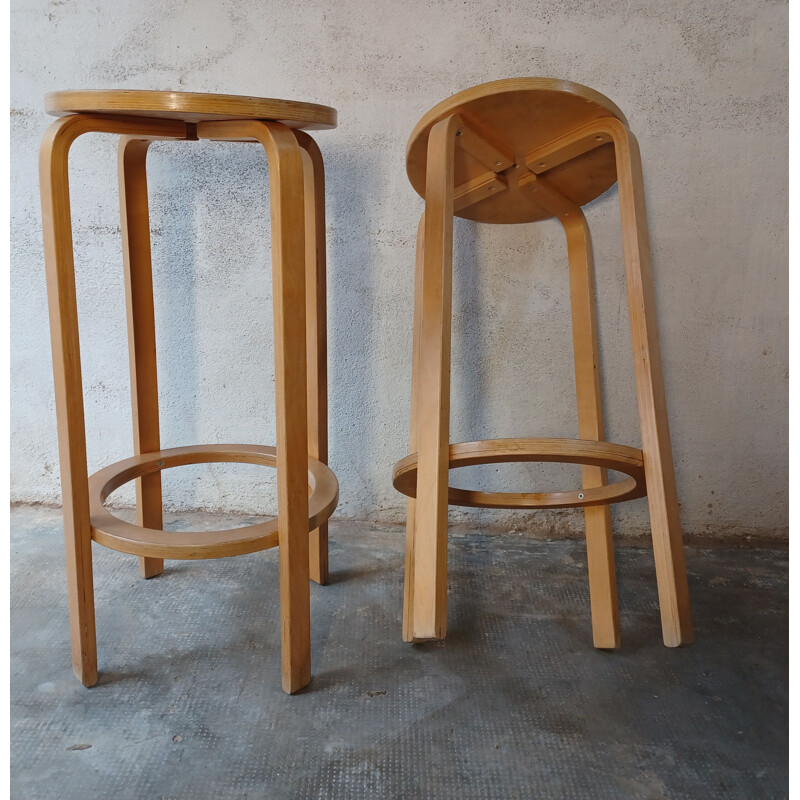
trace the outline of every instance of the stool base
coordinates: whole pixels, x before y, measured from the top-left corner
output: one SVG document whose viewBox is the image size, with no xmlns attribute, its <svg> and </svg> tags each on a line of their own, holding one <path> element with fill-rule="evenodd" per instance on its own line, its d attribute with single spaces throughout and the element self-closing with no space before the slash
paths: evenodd
<svg viewBox="0 0 800 800">
<path fill-rule="evenodd" d="M 277 462 L 276 448 L 268 446 L 232 444 L 228 445 L 203 445 L 175 448 L 135 456 L 108 466 L 89 477 L 90 514 L 93 540 L 112 549 L 143 557 L 181 559 L 203 559 L 225 557 L 256 552 L 278 546 L 278 519 L 232 530 L 179 533 L 149 528 L 125 522 L 105 509 L 104 502 L 113 491 L 131 480 L 169 468 L 190 464 L 224 462 L 252 463 L 275 467 Z M 315 459 L 309 459 L 309 507 L 308 530 L 313 531 L 328 519 L 338 503 L 338 483 L 334 474 L 328 467 Z"/>
<path fill-rule="evenodd" d="M 603 442 L 574 439 L 540 438 L 536 439 L 497 439 L 453 444 L 449 445 L 449 469 L 484 464 L 527 462 L 552 462 L 571 463 L 604 468 L 622 472 L 630 476 L 626 480 L 594 488 L 564 492 L 530 493 L 491 493 L 448 487 L 448 505 L 503 509 L 566 508 L 595 506 L 638 498 L 646 495 L 643 456 L 641 451 L 631 447 Z M 416 498 L 418 455 L 414 453 L 398 462 L 394 468 L 393 484 L 396 489 L 409 497 Z"/>
</svg>

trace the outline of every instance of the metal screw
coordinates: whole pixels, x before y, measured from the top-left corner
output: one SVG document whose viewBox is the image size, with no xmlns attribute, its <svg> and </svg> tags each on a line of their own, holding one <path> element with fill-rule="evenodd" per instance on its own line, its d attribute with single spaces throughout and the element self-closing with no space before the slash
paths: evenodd
<svg viewBox="0 0 800 800">
<path fill-rule="evenodd" d="M 162 461 L 158 461 L 157 464 L 157 466 L 162 467 L 164 466 L 164 462 Z"/>
<path fill-rule="evenodd" d="M 594 138 L 598 141 L 602 141 L 603 137 L 600 135 L 598 135 Z"/>
<path fill-rule="evenodd" d="M 489 187 L 490 192 L 491 191 L 495 191 L 496 187 L 492 185 L 492 186 Z"/>
<path fill-rule="evenodd" d="M 502 161 L 496 161 L 495 164 L 497 166 L 501 166 Z"/>
<path fill-rule="evenodd" d="M 456 132 L 456 136 L 460 136 L 462 135 L 462 131 L 461 130 L 457 130 Z"/>
<path fill-rule="evenodd" d="M 541 162 L 537 165 L 540 167 L 544 167 L 546 166 L 546 162 Z"/>
<path fill-rule="evenodd" d="M 579 492 L 578 494 L 578 498 L 579 500 L 583 500 L 584 498 L 584 494 L 583 492 Z"/>
<path fill-rule="evenodd" d="M 565 210 L 563 213 L 563 216 L 567 216 L 568 214 L 567 210 L 566 212 Z"/>
</svg>

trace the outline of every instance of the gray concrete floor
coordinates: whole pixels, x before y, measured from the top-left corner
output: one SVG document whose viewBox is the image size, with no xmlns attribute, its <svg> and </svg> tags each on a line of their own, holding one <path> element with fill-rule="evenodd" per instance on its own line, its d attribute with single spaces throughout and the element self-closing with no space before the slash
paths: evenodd
<svg viewBox="0 0 800 800">
<path fill-rule="evenodd" d="M 169 562 L 166 574 L 150 581 L 138 580 L 135 558 L 94 546 L 100 681 L 94 689 L 82 689 L 71 673 L 60 516 L 54 509 L 19 508 L 12 511 L 12 722 L 12 798 L 81 798 L 590 798 L 779 798 L 787 796 L 788 554 L 772 550 L 688 550 L 697 643 L 676 651 L 661 646 L 652 556 L 647 549 L 617 548 L 623 644 L 617 653 L 592 649 L 583 544 L 474 533 L 451 536 L 449 633 L 446 642 L 411 646 L 400 641 L 403 532 L 343 522 L 332 524 L 332 584 L 312 587 L 313 682 L 307 691 L 290 698 L 280 690 L 277 551 L 210 562 Z"/>
</svg>

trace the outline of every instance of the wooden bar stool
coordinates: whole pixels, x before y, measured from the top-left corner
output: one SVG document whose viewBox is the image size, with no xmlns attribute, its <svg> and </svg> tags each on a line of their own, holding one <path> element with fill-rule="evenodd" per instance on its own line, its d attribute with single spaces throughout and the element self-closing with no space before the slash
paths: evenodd
<svg viewBox="0 0 800 800">
<path fill-rule="evenodd" d="M 98 682 L 91 541 L 140 557 L 140 574 L 147 579 L 162 572 L 164 559 L 206 559 L 244 554 L 279 546 L 283 688 L 291 694 L 310 682 L 309 578 L 324 584 L 328 576 L 327 521 L 338 501 L 338 483 L 327 462 L 327 412 L 324 175 L 321 154 L 314 140 L 299 129 L 335 128 L 338 114 L 330 107 L 300 102 L 209 94 L 138 91 L 54 92 L 46 96 L 47 113 L 60 117 L 44 135 L 40 157 L 41 195 L 62 487 L 73 669 L 85 687 Z M 160 448 L 153 290 L 145 161 L 149 143 L 155 139 L 255 141 L 265 148 L 270 169 L 277 447 L 235 444 Z M 88 475 L 68 177 L 68 154 L 73 141 L 88 131 L 119 135 L 119 180 L 132 394 L 134 456 Z M 176 533 L 162 530 L 161 470 L 181 465 L 214 462 L 242 462 L 278 467 L 278 520 L 227 531 Z M 129 524 L 111 514 L 103 504 L 110 493 L 131 479 L 136 481 L 138 525 Z"/>
<path fill-rule="evenodd" d="M 584 508 L 594 645 L 599 648 L 618 648 L 620 641 L 616 584 L 609 504 L 648 495 L 664 644 L 671 647 L 692 642 L 692 627 L 658 338 L 639 148 L 622 112 L 609 99 L 582 85 L 552 79 L 522 78 L 487 83 L 456 94 L 430 110 L 412 131 L 407 148 L 407 172 L 413 188 L 426 200 L 417 242 L 410 454 L 394 466 L 394 486 L 408 497 L 403 638 L 407 641 L 444 638 L 446 631 L 448 504 L 488 508 Z M 568 248 L 579 431 L 579 439 L 505 439 L 449 444 L 451 300 L 453 215 L 485 223 L 523 223 L 555 217 L 564 225 Z M 642 442 L 642 450 L 605 442 L 597 338 L 592 253 L 588 226 L 581 207 L 617 183 L 619 187 L 624 251 Z M 582 490 L 545 493 L 486 493 L 448 487 L 448 470 L 469 465 L 528 461 L 582 464 Z M 625 480 L 608 483 L 608 469 L 625 473 Z"/>
</svg>

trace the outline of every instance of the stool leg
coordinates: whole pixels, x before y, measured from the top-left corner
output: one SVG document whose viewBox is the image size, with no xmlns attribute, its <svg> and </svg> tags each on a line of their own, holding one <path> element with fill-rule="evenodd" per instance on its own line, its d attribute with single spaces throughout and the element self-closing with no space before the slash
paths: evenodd
<svg viewBox="0 0 800 800">
<path fill-rule="evenodd" d="M 620 124 L 614 132 L 629 306 L 642 441 L 664 644 L 672 647 L 692 642 L 692 624 L 667 411 L 658 334 L 640 154 L 636 138 Z"/>
<path fill-rule="evenodd" d="M 423 249 L 419 360 L 418 364 L 415 420 L 418 449 L 418 468 L 413 551 L 413 614 L 412 633 L 414 639 L 444 638 L 446 632 L 447 575 L 447 529 L 449 445 L 450 367 L 453 217 L 453 178 L 455 139 L 457 120 L 451 116 L 439 122 L 431 128 L 428 142 Z"/>
<path fill-rule="evenodd" d="M 571 211 L 558 217 L 564 226 L 568 247 L 576 390 L 578 411 L 579 438 L 600 441 L 605 439 L 597 328 L 593 262 L 590 232 L 583 212 L 577 206 Z M 594 647 L 615 649 L 620 643 L 619 619 L 610 506 L 604 505 L 584 508 L 587 546 L 587 555 Z M 583 488 L 592 488 L 607 485 L 607 469 L 588 465 L 582 467 Z"/>
<path fill-rule="evenodd" d="M 326 262 L 324 163 L 316 142 L 302 131 L 295 131 L 295 135 L 302 148 L 306 218 L 306 317 L 308 436 L 309 456 L 326 464 L 328 459 L 327 378 Z M 328 522 L 309 534 L 310 578 L 319 584 L 327 584 L 329 577 L 328 546 Z"/>
<path fill-rule="evenodd" d="M 131 383 L 134 454 L 158 451 L 160 446 L 155 329 L 149 213 L 146 172 L 146 157 L 150 140 L 121 137 L 118 162 L 123 253 L 125 280 Z M 137 521 L 140 526 L 156 529 L 163 528 L 161 472 L 153 473 L 136 479 Z M 151 578 L 163 572 L 164 559 L 139 557 L 140 577 Z"/>
<path fill-rule="evenodd" d="M 306 278 L 304 176 L 301 150 L 291 130 L 281 123 L 260 123 L 261 135 L 269 161 L 271 206 L 276 411 L 280 582 L 282 633 L 282 681 L 285 692 L 294 693 L 310 683 L 310 607 L 309 584 L 307 388 L 306 333 Z"/>
<path fill-rule="evenodd" d="M 96 684 L 98 678 L 93 583 L 84 411 L 68 178 L 68 152 L 75 135 L 74 127 L 81 124 L 65 117 L 55 122 L 44 136 L 40 153 L 40 181 L 45 262 L 50 322 L 60 463 L 73 669 L 79 680 L 87 687 Z"/>
<path fill-rule="evenodd" d="M 413 334 L 412 349 L 411 405 L 410 414 L 410 454 L 418 451 L 416 423 L 419 370 L 420 330 L 421 325 L 425 218 L 423 213 L 418 228 L 416 255 Z M 407 501 L 406 546 L 404 580 L 404 596 L 402 636 L 404 641 L 409 642 L 413 641 L 414 574 L 414 550 L 416 515 L 416 499 L 409 497 Z"/>
</svg>

